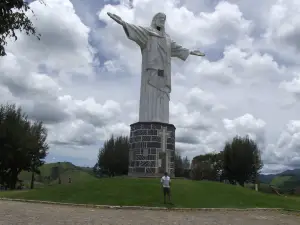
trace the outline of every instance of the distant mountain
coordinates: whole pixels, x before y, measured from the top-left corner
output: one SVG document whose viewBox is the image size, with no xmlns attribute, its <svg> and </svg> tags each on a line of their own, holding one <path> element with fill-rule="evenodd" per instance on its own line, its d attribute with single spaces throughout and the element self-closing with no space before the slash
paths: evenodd
<svg viewBox="0 0 300 225">
<path fill-rule="evenodd" d="M 261 174 L 259 176 L 259 181 L 262 183 L 267 183 L 267 184 L 271 183 L 272 180 L 277 176 L 279 175 L 275 174 L 271 174 L 267 175 Z"/>
<path fill-rule="evenodd" d="M 278 175 L 290 176 L 294 176 L 299 177 L 300 180 L 300 169 L 295 169 L 293 170 L 288 170 L 281 173 Z"/>
<path fill-rule="evenodd" d="M 291 170 L 287 170 L 283 172 L 277 174 L 273 174 L 265 175 L 263 174 L 259 175 L 259 179 L 261 183 L 265 183 L 269 184 L 274 183 L 274 184 L 278 182 L 277 180 L 283 180 L 282 181 L 283 183 L 288 182 L 292 182 L 296 184 L 297 182 L 297 185 L 300 180 L 300 169 L 295 169 Z M 285 178 L 279 179 L 277 178 L 280 177 L 285 177 Z M 284 179 L 288 177 L 290 178 L 288 179 Z M 276 179 L 276 182 L 273 181 L 275 181 Z"/>
</svg>

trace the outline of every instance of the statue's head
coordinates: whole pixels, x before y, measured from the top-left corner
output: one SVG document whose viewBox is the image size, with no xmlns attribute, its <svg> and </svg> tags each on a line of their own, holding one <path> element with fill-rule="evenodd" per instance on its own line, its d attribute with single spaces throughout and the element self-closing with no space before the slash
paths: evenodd
<svg viewBox="0 0 300 225">
<path fill-rule="evenodd" d="M 160 31 L 164 31 L 165 30 L 165 26 L 166 16 L 164 13 L 158 13 L 156 14 L 155 14 L 152 20 L 151 27 L 152 27 Z"/>
</svg>

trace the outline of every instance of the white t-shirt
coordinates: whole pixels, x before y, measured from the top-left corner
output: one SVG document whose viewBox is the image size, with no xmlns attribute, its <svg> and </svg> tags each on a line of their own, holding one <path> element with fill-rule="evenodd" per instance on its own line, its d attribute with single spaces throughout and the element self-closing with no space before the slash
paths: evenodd
<svg viewBox="0 0 300 225">
<path fill-rule="evenodd" d="M 170 184 L 171 180 L 169 176 L 163 176 L 161 179 L 162 186 L 168 188 L 170 188 Z"/>
</svg>

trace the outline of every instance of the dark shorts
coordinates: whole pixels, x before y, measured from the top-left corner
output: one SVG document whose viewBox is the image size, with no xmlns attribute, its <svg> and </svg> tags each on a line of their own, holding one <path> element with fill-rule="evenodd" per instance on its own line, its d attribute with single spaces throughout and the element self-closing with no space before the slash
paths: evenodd
<svg viewBox="0 0 300 225">
<path fill-rule="evenodd" d="M 164 197 L 166 195 L 170 195 L 170 188 L 164 187 L 163 188 Z"/>
</svg>

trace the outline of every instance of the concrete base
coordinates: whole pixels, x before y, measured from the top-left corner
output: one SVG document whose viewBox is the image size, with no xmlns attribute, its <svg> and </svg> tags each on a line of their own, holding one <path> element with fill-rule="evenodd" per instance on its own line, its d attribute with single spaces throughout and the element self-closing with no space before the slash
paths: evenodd
<svg viewBox="0 0 300 225">
<path fill-rule="evenodd" d="M 173 124 L 169 124 L 156 122 L 138 122 L 131 125 L 130 140 L 129 163 L 129 171 L 128 176 L 135 177 L 159 177 L 163 176 L 164 172 L 168 172 L 171 177 L 174 177 L 174 168 L 175 146 L 175 127 Z M 163 146 L 165 146 L 165 152 Z"/>
</svg>

